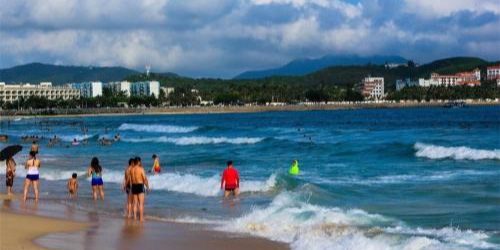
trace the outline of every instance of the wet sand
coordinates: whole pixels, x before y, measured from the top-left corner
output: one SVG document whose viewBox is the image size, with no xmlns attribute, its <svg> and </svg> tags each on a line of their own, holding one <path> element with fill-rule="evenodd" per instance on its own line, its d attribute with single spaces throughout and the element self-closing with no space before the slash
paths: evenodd
<svg viewBox="0 0 500 250">
<path fill-rule="evenodd" d="M 42 200 L 36 204 L 32 199 L 24 203 L 16 198 L 0 195 L 0 238 L 2 250 L 33 249 L 59 249 L 64 250 L 99 249 L 105 250 L 110 249 L 123 250 L 132 249 L 151 250 L 162 249 L 191 250 L 202 249 L 206 250 L 227 249 L 251 250 L 255 249 L 264 250 L 284 250 L 290 248 L 284 244 L 246 235 L 234 234 L 210 230 L 208 225 L 188 224 L 174 222 L 152 221 L 141 222 L 117 217 L 113 215 L 77 210 L 68 206 Z"/>
</svg>

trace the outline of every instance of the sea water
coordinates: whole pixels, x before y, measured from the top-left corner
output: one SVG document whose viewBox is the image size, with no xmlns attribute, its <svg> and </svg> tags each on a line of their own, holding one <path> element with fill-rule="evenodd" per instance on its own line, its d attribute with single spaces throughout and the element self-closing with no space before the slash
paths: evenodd
<svg viewBox="0 0 500 250">
<path fill-rule="evenodd" d="M 500 249 L 500 106 L 489 106 L 458 109 L 430 108 L 383 109 L 227 114 L 105 116 L 66 118 L 33 118 L 1 121 L 1 134 L 9 134 L 10 142 L 0 142 L 0 147 L 20 142 L 21 136 L 36 135 L 48 138 L 58 135 L 63 143 L 49 147 L 47 138 L 40 142 L 41 176 L 41 199 L 62 203 L 85 210 L 118 215 L 123 214 L 125 196 L 121 188 L 124 169 L 130 157 L 140 156 L 147 171 L 152 167 L 154 153 L 160 157 L 162 174 L 149 177 L 152 192 L 146 196 L 146 214 L 152 219 L 210 224 L 215 230 L 246 233 L 288 243 L 295 249 Z M 234 199 L 221 199 L 220 177 L 227 160 L 232 160 L 241 177 L 241 197 Z M 102 202 L 92 202 L 89 179 L 84 175 L 93 156 L 99 158 L 102 166 L 106 199 Z M 72 173 L 77 173 L 80 186 L 79 198 L 74 201 L 68 199 L 66 184 Z M 299 161 L 301 172 L 297 177 L 286 173 L 295 158 Z M 97 140 L 101 138 L 111 139 L 118 133 L 122 139 L 110 146 L 100 146 Z M 20 192 L 25 170 L 18 165 L 18 177 L 15 181 L 15 191 Z M 22 143 L 26 149 L 15 157 L 19 165 L 27 159 L 30 143 Z M 71 146 L 71 140 L 89 139 L 89 145 Z M 6 173 L 3 166 L 0 173 Z"/>
</svg>

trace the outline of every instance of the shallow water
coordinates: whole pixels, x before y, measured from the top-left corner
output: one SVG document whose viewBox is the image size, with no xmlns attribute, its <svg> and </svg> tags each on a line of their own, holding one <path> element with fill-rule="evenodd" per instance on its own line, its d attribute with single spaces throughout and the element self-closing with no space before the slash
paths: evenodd
<svg viewBox="0 0 500 250">
<path fill-rule="evenodd" d="M 495 106 L 458 109 L 430 108 L 384 109 L 234 114 L 88 117 L 82 118 L 33 118 L 1 123 L 1 132 L 12 136 L 10 143 L 18 143 L 21 135 L 58 136 L 63 139 L 62 145 L 47 147 L 47 140 L 41 141 L 41 181 L 42 197 L 87 210 L 120 214 L 123 209 L 124 196 L 119 188 L 128 157 L 141 156 L 148 169 L 152 164 L 151 154 L 160 155 L 163 174 L 149 178 L 154 192 L 147 196 L 146 212 L 150 216 L 161 219 L 215 224 L 218 230 L 244 232 L 289 243 L 293 249 L 500 249 L 500 108 Z M 241 198 L 224 201 L 220 197 L 220 174 L 227 160 L 233 160 L 242 177 Z M 106 201 L 92 203 L 88 180 L 83 176 L 92 156 L 98 156 L 104 169 Z M 78 172 L 81 190 L 79 200 L 68 201 L 65 185 L 72 172 Z M 96 138 L 111 138 L 119 132 L 123 140 L 108 147 L 99 146 Z M 293 159 L 298 159 L 302 173 L 295 178 L 285 173 Z M 69 146 L 72 138 L 89 138 L 89 146 Z M 19 163 L 26 160 L 27 150 L 15 158 Z M 22 179 L 17 177 L 15 189 L 19 190 Z M 25 173 L 19 168 L 18 175 Z"/>
</svg>

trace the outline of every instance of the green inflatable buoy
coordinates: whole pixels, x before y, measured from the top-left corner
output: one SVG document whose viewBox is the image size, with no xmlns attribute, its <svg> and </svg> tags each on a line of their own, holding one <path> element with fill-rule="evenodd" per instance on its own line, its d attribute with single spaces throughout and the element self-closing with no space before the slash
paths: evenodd
<svg viewBox="0 0 500 250">
<path fill-rule="evenodd" d="M 295 159 L 292 163 L 292 165 L 290 169 L 289 170 L 289 174 L 294 175 L 298 175 L 300 171 L 298 161 L 296 160 Z"/>
</svg>

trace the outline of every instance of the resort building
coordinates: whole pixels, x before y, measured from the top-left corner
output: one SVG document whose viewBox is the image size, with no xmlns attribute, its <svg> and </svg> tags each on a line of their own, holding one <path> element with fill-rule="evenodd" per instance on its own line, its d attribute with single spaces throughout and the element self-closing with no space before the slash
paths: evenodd
<svg viewBox="0 0 500 250">
<path fill-rule="evenodd" d="M 497 65 L 493 66 L 487 67 L 487 80 L 496 80 L 500 79 L 500 65 Z"/>
<path fill-rule="evenodd" d="M 24 84 L 19 84 L 15 85 L 2 83 L 1 81 L 0 86 L 0 100 L 6 103 L 14 102 L 22 98 L 26 99 L 32 96 L 42 97 L 50 100 L 61 99 L 65 100 L 74 99 L 78 99 L 80 96 L 80 90 L 72 88 L 68 86 L 52 86 L 52 83 L 48 82 L 43 82 L 38 85 Z"/>
<path fill-rule="evenodd" d="M 158 98 L 160 89 L 158 81 L 146 81 L 142 82 L 133 82 L 131 85 L 131 95 L 142 96 L 148 96 L 153 95 Z"/>
<path fill-rule="evenodd" d="M 131 83 L 127 81 L 123 81 L 119 82 L 110 82 L 105 84 L 106 87 L 110 88 L 113 93 L 117 94 L 121 92 L 125 94 L 125 95 L 129 97 L 131 94 Z"/>
<path fill-rule="evenodd" d="M 480 84 L 480 70 L 477 68 L 470 72 L 461 72 L 454 75 L 440 75 L 436 73 L 432 73 L 431 76 L 431 80 L 435 81 L 439 84 L 437 85 L 454 86 L 462 85 L 475 86 L 479 86 Z"/>
<path fill-rule="evenodd" d="M 361 83 L 361 94 L 366 97 L 364 98 L 375 99 L 382 99 L 384 96 L 384 78 L 382 77 L 365 77 Z"/>
<path fill-rule="evenodd" d="M 75 83 L 67 84 L 72 87 L 80 90 L 80 96 L 87 98 L 92 97 L 102 96 L 102 82 L 83 82 L 79 83 Z"/>
</svg>

